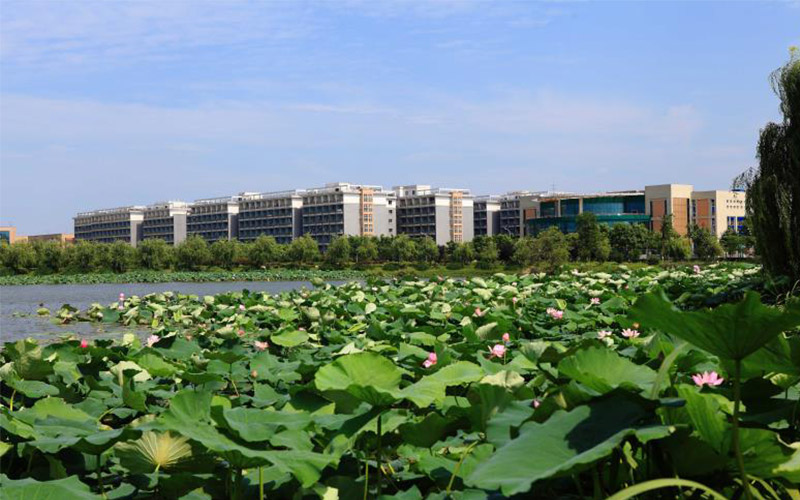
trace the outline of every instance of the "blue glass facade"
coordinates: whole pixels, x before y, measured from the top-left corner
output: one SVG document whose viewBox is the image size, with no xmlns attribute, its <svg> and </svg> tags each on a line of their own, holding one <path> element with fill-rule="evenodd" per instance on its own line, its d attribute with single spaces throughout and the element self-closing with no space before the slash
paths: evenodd
<svg viewBox="0 0 800 500">
<path fill-rule="evenodd" d="M 641 223 L 649 226 L 650 216 L 645 214 L 645 194 L 624 196 L 615 195 L 579 198 L 579 197 L 540 202 L 539 218 L 530 219 L 525 222 L 528 235 L 535 235 L 550 227 L 556 227 L 565 234 L 577 231 L 576 218 L 582 211 L 595 214 L 598 222 L 611 226 L 622 223 L 632 224 Z"/>
</svg>

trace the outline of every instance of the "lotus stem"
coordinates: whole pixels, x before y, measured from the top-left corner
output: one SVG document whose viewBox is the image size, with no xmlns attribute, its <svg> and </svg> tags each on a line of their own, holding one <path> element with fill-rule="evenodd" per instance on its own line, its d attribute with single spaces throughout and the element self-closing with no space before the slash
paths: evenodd
<svg viewBox="0 0 800 500">
<path fill-rule="evenodd" d="M 733 428 L 733 447 L 742 481 L 742 484 L 745 496 L 748 500 L 752 500 L 752 497 L 741 451 L 739 431 L 739 418 L 741 394 L 740 380 L 741 374 L 741 359 L 735 359 L 735 370 L 733 383 L 734 395 Z"/>
<path fill-rule="evenodd" d="M 10 399 L 9 406 L 9 411 L 12 412 L 14 411 L 14 398 L 16 394 L 16 390 L 15 388 L 12 392 Z"/>
<path fill-rule="evenodd" d="M 96 471 L 97 477 L 98 482 L 102 497 L 107 498 L 103 481 L 101 466 L 101 458 L 102 454 L 98 454 L 96 457 L 97 463 Z"/>
<path fill-rule="evenodd" d="M 383 474 L 382 467 L 382 412 L 378 414 L 377 431 L 377 456 L 378 476 L 377 493 L 376 498 L 380 498 L 382 487 L 382 478 Z"/>
<path fill-rule="evenodd" d="M 367 500 L 368 495 L 369 483 L 369 467 L 368 458 L 365 458 L 365 482 L 364 487 L 363 500 Z"/>
<path fill-rule="evenodd" d="M 258 470 L 259 482 L 259 500 L 263 500 L 264 496 L 264 492 L 263 471 L 263 467 L 259 466 Z"/>
</svg>

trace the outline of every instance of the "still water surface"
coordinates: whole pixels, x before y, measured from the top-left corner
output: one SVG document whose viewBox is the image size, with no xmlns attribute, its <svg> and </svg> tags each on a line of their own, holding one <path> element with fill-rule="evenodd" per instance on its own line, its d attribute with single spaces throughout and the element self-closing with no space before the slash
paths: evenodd
<svg viewBox="0 0 800 500">
<path fill-rule="evenodd" d="M 57 285 L 0 286 L 0 341 L 7 342 L 29 337 L 40 339 L 57 339 L 59 335 L 76 334 L 89 337 L 115 337 L 127 332 L 137 332 L 137 330 L 122 326 L 110 324 L 74 323 L 67 325 L 58 325 L 51 323 L 50 317 L 38 317 L 36 312 L 39 307 L 47 307 L 53 314 L 65 303 L 82 310 L 94 303 L 106 305 L 116 301 L 120 293 L 130 296 L 170 291 L 186 294 L 209 295 L 241 290 L 260 291 L 275 293 L 311 286 L 309 282 L 301 281 L 277 281 L 270 282 L 139 283 L 127 284 Z"/>
</svg>

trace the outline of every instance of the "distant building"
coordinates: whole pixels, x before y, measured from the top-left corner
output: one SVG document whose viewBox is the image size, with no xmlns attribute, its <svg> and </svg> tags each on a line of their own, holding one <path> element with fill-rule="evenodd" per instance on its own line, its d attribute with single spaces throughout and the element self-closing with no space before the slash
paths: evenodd
<svg viewBox="0 0 800 500">
<path fill-rule="evenodd" d="M 692 222 L 691 217 L 691 201 L 693 189 L 693 185 L 671 184 L 653 185 L 645 187 L 645 203 L 646 213 L 651 219 L 651 229 L 657 232 L 661 230 L 664 217 L 671 214 L 673 227 L 679 235 L 687 236 Z"/>
<path fill-rule="evenodd" d="M 302 197 L 302 233 L 315 239 L 323 252 L 334 238 L 341 235 L 362 236 L 392 236 L 396 234 L 395 209 L 396 194 L 379 186 L 360 185 L 340 182 L 327 184 L 323 187 L 306 190 Z"/>
<path fill-rule="evenodd" d="M 16 227 L 12 226 L 0 226 L 0 243 L 5 243 L 12 244 L 17 241 L 16 231 Z"/>
<path fill-rule="evenodd" d="M 261 235 L 273 236 L 278 243 L 286 244 L 302 234 L 302 214 L 304 189 L 278 192 L 264 193 L 244 193 L 240 194 L 238 224 L 238 236 L 240 240 L 246 242 L 254 240 Z"/>
<path fill-rule="evenodd" d="M 474 236 L 474 223 L 473 198 L 468 189 L 432 188 L 428 185 L 406 185 L 392 188 L 397 194 L 398 211 L 397 228 L 397 234 L 406 234 L 413 237 L 431 237 L 439 245 L 444 245 L 450 241 L 459 242 L 467 242 L 472 240 Z"/>
<path fill-rule="evenodd" d="M 144 217 L 142 225 L 142 239 L 161 239 L 172 245 L 178 244 L 185 240 L 187 236 L 187 221 L 189 213 L 189 206 L 186 202 L 178 201 L 167 201 L 153 204 L 146 207 L 143 212 Z"/>
<path fill-rule="evenodd" d="M 740 234 L 744 229 L 744 222 L 746 213 L 745 192 L 741 191 L 713 190 L 715 191 L 693 191 L 691 201 L 691 221 L 698 226 L 707 229 L 719 238 L 728 228 Z"/>
<path fill-rule="evenodd" d="M 187 218 L 187 236 L 200 236 L 210 243 L 220 240 L 227 240 L 238 239 L 238 225 L 239 203 L 241 196 L 229 196 L 197 200 L 190 204 L 190 211 Z"/>
<path fill-rule="evenodd" d="M 74 234 L 64 233 L 55 233 L 51 234 L 30 235 L 23 238 L 30 242 L 41 241 L 55 241 L 64 244 L 70 244 L 75 242 L 75 238 Z"/>
<path fill-rule="evenodd" d="M 557 227 L 561 232 L 568 233 L 575 232 L 577 228 L 577 216 L 582 213 L 587 212 L 595 214 L 598 222 L 610 225 L 621 223 L 641 223 L 649 226 L 650 218 L 645 212 L 645 193 L 641 191 L 621 191 L 579 195 L 563 193 L 545 194 L 538 199 L 536 207 L 532 207 L 532 212 L 534 216 L 526 220 L 527 234 L 535 235 L 550 227 Z"/>
<path fill-rule="evenodd" d="M 500 197 L 494 196 L 482 196 L 474 198 L 473 203 L 473 214 L 474 236 L 491 236 L 499 233 L 500 225 L 500 212 L 501 204 Z"/>
<path fill-rule="evenodd" d="M 145 208 L 141 205 L 115 208 L 78 213 L 74 218 L 74 233 L 76 241 L 81 240 L 108 243 L 122 241 L 130 244 L 135 247 L 141 239 L 141 228 L 144 217 L 143 213 Z"/>
</svg>

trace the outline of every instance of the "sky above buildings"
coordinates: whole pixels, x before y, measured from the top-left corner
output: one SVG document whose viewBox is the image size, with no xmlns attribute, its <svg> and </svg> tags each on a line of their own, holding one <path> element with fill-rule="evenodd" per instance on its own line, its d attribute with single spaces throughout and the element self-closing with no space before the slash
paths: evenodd
<svg viewBox="0 0 800 500">
<path fill-rule="evenodd" d="M 175 199 L 187 200 L 252 191 L 273 191 L 341 181 L 386 185 L 417 183 L 472 189 L 475 194 L 496 194 L 516 189 L 587 191 L 640 188 L 646 184 L 690 183 L 701 189 L 728 188 L 732 177 L 756 163 L 754 153 L 760 127 L 779 118 L 778 102 L 769 85 L 768 74 L 787 60 L 789 46 L 800 45 L 800 2 L 708 3 L 617 2 L 609 3 L 448 1 L 168 2 L 4 2 L 0 6 L 0 224 L 15 224 L 21 234 L 72 231 L 71 217 L 78 211 Z"/>
</svg>

